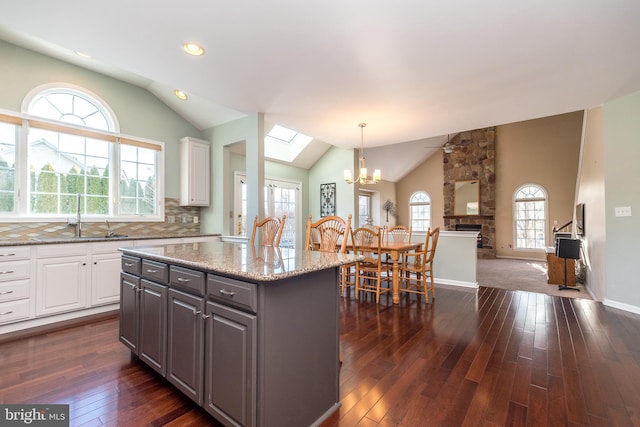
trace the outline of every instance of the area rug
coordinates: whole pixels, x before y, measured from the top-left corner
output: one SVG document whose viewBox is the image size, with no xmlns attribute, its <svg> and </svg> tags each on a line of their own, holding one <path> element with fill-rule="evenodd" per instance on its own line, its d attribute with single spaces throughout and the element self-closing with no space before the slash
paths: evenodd
<svg viewBox="0 0 640 427">
<path fill-rule="evenodd" d="M 591 297 L 582 284 L 577 284 L 576 288 L 580 291 L 568 290 L 558 290 L 558 285 L 547 284 L 547 267 L 546 262 L 540 261 L 521 260 L 497 258 L 495 259 L 478 259 L 477 270 L 477 279 L 480 286 L 532 292 L 564 297 L 591 299 Z"/>
</svg>

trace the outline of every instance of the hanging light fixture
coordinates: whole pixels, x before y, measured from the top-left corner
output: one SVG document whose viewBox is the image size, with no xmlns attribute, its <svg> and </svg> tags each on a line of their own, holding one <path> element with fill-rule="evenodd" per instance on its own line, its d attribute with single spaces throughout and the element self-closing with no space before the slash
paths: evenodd
<svg viewBox="0 0 640 427">
<path fill-rule="evenodd" d="M 381 179 L 381 169 L 375 169 L 372 178 L 368 178 L 365 162 L 363 143 L 363 130 L 367 123 L 361 123 L 358 125 L 361 129 L 361 144 L 359 161 L 360 169 L 359 174 L 354 181 L 352 171 L 348 169 L 344 171 L 344 179 L 348 184 L 352 184 L 357 182 L 361 185 L 372 184 L 378 183 Z"/>
</svg>

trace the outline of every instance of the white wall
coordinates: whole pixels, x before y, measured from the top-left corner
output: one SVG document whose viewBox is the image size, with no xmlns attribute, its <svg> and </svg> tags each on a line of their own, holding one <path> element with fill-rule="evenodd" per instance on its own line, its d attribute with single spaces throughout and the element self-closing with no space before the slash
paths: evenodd
<svg viewBox="0 0 640 427">
<path fill-rule="evenodd" d="M 640 236 L 640 171 L 639 159 L 640 155 L 640 91 L 609 102 L 604 105 L 604 161 L 605 183 L 606 235 L 606 298 L 604 303 L 640 313 L 640 263 L 638 259 Z M 632 216 L 622 217 L 615 217 L 615 207 L 631 207 Z"/>
<path fill-rule="evenodd" d="M 585 265 L 585 278 L 586 286 L 594 299 L 602 301 L 606 295 L 606 229 L 605 184 L 603 118 L 603 107 L 596 107 L 585 111 L 585 121 L 577 188 L 577 194 L 576 203 L 585 203 L 585 235 L 582 239 L 582 259 Z"/>
</svg>

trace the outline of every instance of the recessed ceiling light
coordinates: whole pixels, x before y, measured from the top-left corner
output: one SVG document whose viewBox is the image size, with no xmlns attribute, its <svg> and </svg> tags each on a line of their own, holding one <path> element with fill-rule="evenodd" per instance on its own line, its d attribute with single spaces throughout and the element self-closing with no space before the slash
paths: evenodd
<svg viewBox="0 0 640 427">
<path fill-rule="evenodd" d="M 83 58 L 90 59 L 91 59 L 91 56 L 85 53 L 78 51 L 74 51 L 75 54 Z"/>
<path fill-rule="evenodd" d="M 184 51 L 191 55 L 196 56 L 200 56 L 204 54 L 204 49 L 200 46 L 196 44 L 192 43 L 185 43 L 183 46 Z"/>
<path fill-rule="evenodd" d="M 175 96 L 182 100 L 187 100 L 188 98 L 188 96 L 182 91 L 178 89 L 174 90 L 174 92 Z"/>
</svg>

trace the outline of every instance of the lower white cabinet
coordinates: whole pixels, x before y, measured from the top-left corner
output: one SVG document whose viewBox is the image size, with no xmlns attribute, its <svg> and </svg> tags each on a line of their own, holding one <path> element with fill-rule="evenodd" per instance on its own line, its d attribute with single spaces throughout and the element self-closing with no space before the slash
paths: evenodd
<svg viewBox="0 0 640 427">
<path fill-rule="evenodd" d="M 0 324 L 15 322 L 29 318 L 31 310 L 31 284 L 31 248 L 27 247 L 5 247 L 0 249 Z"/>
<path fill-rule="evenodd" d="M 217 239 L 211 236 L 200 237 L 135 240 L 122 240 L 6 246 L 0 246 L 0 327 L 0 332 L 23 329 L 17 324 L 24 324 L 24 328 L 57 322 L 56 315 L 61 315 L 59 320 L 83 316 L 83 310 L 92 313 L 104 312 L 120 302 L 120 278 L 122 254 L 118 249 L 123 247 L 174 244 L 195 244 L 200 241 Z"/>
<path fill-rule="evenodd" d="M 91 254 L 91 285 L 90 306 L 96 306 L 115 303 L 119 303 L 120 289 L 121 253 L 118 248 L 123 246 L 122 242 L 101 242 L 92 244 Z"/>
<path fill-rule="evenodd" d="M 87 295 L 87 286 L 89 278 L 88 255 L 82 256 L 73 256 L 39 259 L 37 261 L 36 298 L 36 316 L 43 316 L 83 309 L 88 306 Z"/>
</svg>

